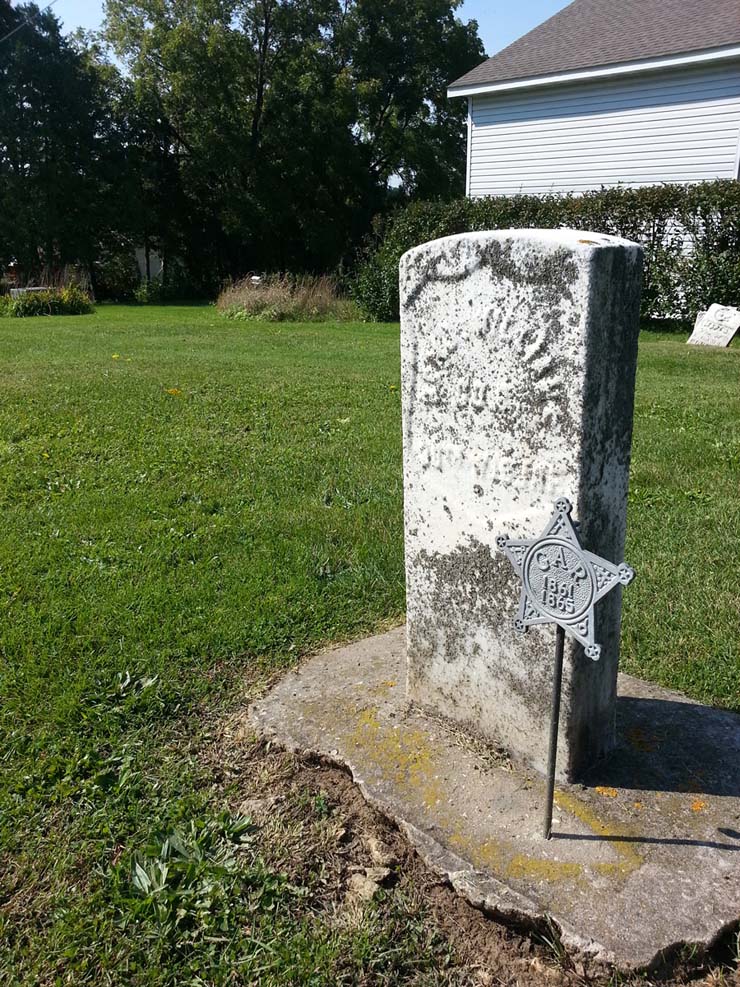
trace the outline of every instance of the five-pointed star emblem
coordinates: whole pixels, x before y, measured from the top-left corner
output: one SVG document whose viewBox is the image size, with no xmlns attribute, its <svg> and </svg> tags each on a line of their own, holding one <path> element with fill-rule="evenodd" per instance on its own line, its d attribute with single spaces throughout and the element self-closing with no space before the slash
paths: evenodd
<svg viewBox="0 0 740 987">
<path fill-rule="evenodd" d="M 572 506 L 566 498 L 559 498 L 555 505 L 555 512 L 540 537 L 528 540 L 511 540 L 507 534 L 497 537 L 497 544 L 506 554 L 523 584 L 515 627 L 523 633 L 532 625 L 555 623 L 584 645 L 586 655 L 593 660 L 599 660 L 602 648 L 594 640 L 594 608 L 596 603 L 618 585 L 628 585 L 634 578 L 634 572 L 627 564 L 616 565 L 583 549 L 571 516 Z"/>
</svg>

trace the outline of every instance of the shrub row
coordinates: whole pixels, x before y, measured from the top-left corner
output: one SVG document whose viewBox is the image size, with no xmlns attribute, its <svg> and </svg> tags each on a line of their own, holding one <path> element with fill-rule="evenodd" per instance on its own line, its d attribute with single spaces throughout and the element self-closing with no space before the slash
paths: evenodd
<svg viewBox="0 0 740 987">
<path fill-rule="evenodd" d="M 399 318 L 398 263 L 405 250 L 438 237 L 473 231 L 518 228 L 568 228 L 622 236 L 640 243 L 645 247 L 645 276 L 643 294 L 643 315 L 650 318 L 690 320 L 710 303 L 733 304 L 740 303 L 740 181 L 723 180 L 688 186 L 659 185 L 640 189 L 616 188 L 581 195 L 496 197 L 412 204 L 377 222 L 372 238 L 360 262 L 352 294 L 369 317 L 385 322 Z"/>
<path fill-rule="evenodd" d="M 72 284 L 62 288 L 52 288 L 41 291 L 31 291 L 12 298 L 11 294 L 0 295 L 0 316 L 22 317 L 60 315 L 78 315 L 91 313 L 94 309 L 88 293 L 76 285 Z"/>
</svg>

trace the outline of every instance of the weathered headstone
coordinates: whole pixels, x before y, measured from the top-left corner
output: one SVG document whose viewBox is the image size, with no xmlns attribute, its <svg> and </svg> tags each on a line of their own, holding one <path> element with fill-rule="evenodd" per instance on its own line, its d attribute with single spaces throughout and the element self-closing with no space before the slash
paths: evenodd
<svg viewBox="0 0 740 987">
<path fill-rule="evenodd" d="M 715 304 L 710 307 L 708 311 L 698 313 L 693 332 L 688 340 L 688 345 L 703 345 L 727 348 L 740 329 L 740 311 L 736 308 L 723 306 Z"/>
<path fill-rule="evenodd" d="M 263 737 L 296 752 L 310 752 L 348 769 L 366 800 L 395 822 L 433 872 L 443 876 L 472 904 L 518 925 L 553 923 L 567 949 L 624 967 L 646 969 L 674 954 L 676 942 L 707 948 L 735 922 L 740 908 L 740 857 L 733 820 L 740 817 L 740 716 L 694 704 L 684 696 L 620 675 L 619 742 L 577 785 L 541 778 L 515 758 L 498 758 L 438 713 L 460 720 L 543 767 L 551 704 L 558 709 L 565 637 L 569 642 L 559 760 L 568 775 L 606 749 L 612 740 L 620 588 L 633 574 L 621 563 L 635 366 L 641 251 L 633 244 L 587 233 L 521 231 L 460 237 L 423 245 L 402 262 L 405 467 L 408 583 L 408 642 L 403 628 L 314 655 L 277 684 L 250 709 L 250 721 Z"/>
<path fill-rule="evenodd" d="M 402 353 L 409 695 L 419 703 L 468 726 L 543 770 L 547 742 L 554 631 L 536 627 L 524 638 L 513 627 L 511 613 L 516 606 L 517 584 L 507 560 L 496 548 L 496 535 L 505 530 L 513 537 L 526 537 L 549 519 L 552 502 L 562 494 L 572 501 L 581 520 L 580 537 L 585 548 L 608 559 L 621 559 L 624 546 L 642 262 L 642 249 L 629 241 L 583 232 L 522 230 L 461 235 L 427 243 L 407 253 L 401 263 Z M 613 745 L 621 601 L 617 591 L 601 605 L 595 630 L 603 651 L 599 665 L 585 658 L 581 644 L 567 642 L 562 727 L 558 758 L 561 777 L 570 778 Z"/>
</svg>

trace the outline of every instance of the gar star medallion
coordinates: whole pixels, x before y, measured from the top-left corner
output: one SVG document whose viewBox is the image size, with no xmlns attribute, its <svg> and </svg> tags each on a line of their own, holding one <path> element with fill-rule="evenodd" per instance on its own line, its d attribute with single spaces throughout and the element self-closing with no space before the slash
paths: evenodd
<svg viewBox="0 0 740 987">
<path fill-rule="evenodd" d="M 602 648 L 594 640 L 594 608 L 597 602 L 618 585 L 626 586 L 633 580 L 635 573 L 627 564 L 616 565 L 581 548 L 576 528 L 571 518 L 572 506 L 566 498 L 556 500 L 555 512 L 540 537 L 528 540 L 513 540 L 507 535 L 498 536 L 497 544 L 506 554 L 523 583 L 518 613 L 514 626 L 523 633 L 532 625 L 555 623 L 584 645 L 586 655 L 593 660 L 599 660 Z"/>
</svg>

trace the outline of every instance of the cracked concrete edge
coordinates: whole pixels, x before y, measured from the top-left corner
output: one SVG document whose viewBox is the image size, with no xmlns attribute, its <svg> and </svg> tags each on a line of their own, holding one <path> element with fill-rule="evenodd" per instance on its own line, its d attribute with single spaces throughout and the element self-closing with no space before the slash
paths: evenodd
<svg viewBox="0 0 740 987">
<path fill-rule="evenodd" d="M 728 921 L 718 929 L 715 935 L 706 941 L 701 941 L 681 939 L 674 942 L 657 950 L 649 962 L 626 968 L 631 972 L 648 974 L 655 971 L 666 959 L 674 956 L 684 949 L 694 952 L 699 956 L 707 956 L 729 935 L 735 933 L 740 934 L 740 917 Z M 613 961 L 609 961 L 614 966 L 618 966 Z"/>
<path fill-rule="evenodd" d="M 469 903 L 491 917 L 504 923 L 525 924 L 533 928 L 551 923 L 557 928 L 562 944 L 571 952 L 588 956 L 601 963 L 614 965 L 615 956 L 597 941 L 582 938 L 566 923 L 553 914 L 539 909 L 535 903 L 489 875 L 469 867 L 464 860 L 442 846 L 430 836 L 403 820 L 395 819 L 396 824 L 401 828 L 424 862 L 432 871 L 449 882 L 456 892 L 466 899 Z"/>
<path fill-rule="evenodd" d="M 550 923 L 557 928 L 562 944 L 571 952 L 586 955 L 601 963 L 615 965 L 615 956 L 600 943 L 579 936 L 569 925 L 556 915 L 542 910 L 532 900 L 508 887 L 491 876 L 470 867 L 467 862 L 445 847 L 432 836 L 405 820 L 388 801 L 381 798 L 366 784 L 350 760 L 305 747 L 292 736 L 275 730 L 261 721 L 255 702 L 248 710 L 248 716 L 254 727 L 264 738 L 297 755 L 316 758 L 332 766 L 348 771 L 366 802 L 399 828 L 426 866 L 434 873 L 447 882 L 474 907 L 505 924 L 509 922 L 522 923 L 533 927 Z"/>
</svg>

